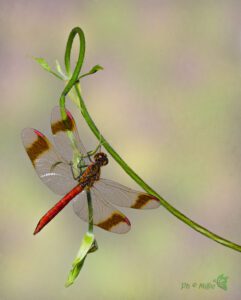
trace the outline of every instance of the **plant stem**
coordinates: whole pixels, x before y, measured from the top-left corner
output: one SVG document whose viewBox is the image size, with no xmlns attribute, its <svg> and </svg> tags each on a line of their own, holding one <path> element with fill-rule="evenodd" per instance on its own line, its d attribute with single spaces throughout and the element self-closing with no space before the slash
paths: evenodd
<svg viewBox="0 0 241 300">
<path fill-rule="evenodd" d="M 163 207 L 164 207 L 172 214 L 180 220 L 196 231 L 217 242 L 236 251 L 241 252 L 241 246 L 235 243 L 221 237 L 205 228 L 189 218 L 179 211 L 174 207 L 170 204 L 146 183 L 139 175 L 134 172 L 120 156 L 111 146 L 101 134 L 99 130 L 92 119 L 88 111 L 81 95 L 79 86 L 77 78 L 78 78 L 81 67 L 83 63 L 85 47 L 85 40 L 83 31 L 77 27 L 72 30 L 69 37 L 66 48 L 65 57 L 65 65 L 67 73 L 70 77 L 70 57 L 72 46 L 73 40 L 76 33 L 78 33 L 80 40 L 81 45 L 80 46 L 79 60 L 78 61 L 72 76 L 70 80 L 64 90 L 60 99 L 60 105 L 65 112 L 65 97 L 72 87 L 74 87 L 77 96 L 79 100 L 80 110 L 85 120 L 89 126 L 91 130 L 98 140 L 101 138 L 102 144 L 108 152 L 123 169 L 130 177 L 148 193 L 158 198 Z"/>
<path fill-rule="evenodd" d="M 89 219 L 88 222 L 89 226 L 88 228 L 88 232 L 93 233 L 93 208 L 92 204 L 91 193 L 89 189 L 85 190 L 87 191 L 87 195 L 88 211 L 88 215 Z"/>
<path fill-rule="evenodd" d="M 71 31 L 67 42 L 65 54 L 65 66 L 68 77 L 71 77 L 67 85 L 65 87 L 61 95 L 60 100 L 60 106 L 62 119 L 65 121 L 67 119 L 67 115 L 65 107 L 65 97 L 76 83 L 78 81 L 78 77 L 82 67 L 85 53 L 85 39 L 83 31 L 78 27 L 74 27 Z M 72 76 L 71 75 L 71 66 L 70 62 L 71 52 L 73 41 L 76 34 L 78 34 L 80 42 L 80 44 L 78 60 L 73 73 Z"/>
<path fill-rule="evenodd" d="M 131 178 L 138 184 L 148 193 L 158 198 L 163 206 L 171 213 L 179 219 L 195 230 L 206 236 L 211 239 L 225 246 L 233 249 L 237 251 L 241 252 L 241 246 L 221 237 L 205 228 L 189 218 L 175 208 L 170 204 L 153 189 L 140 177 L 132 170 L 120 156 L 111 146 L 101 134 L 102 144 L 108 152 L 116 161 Z M 100 132 L 96 126 L 88 112 L 82 97 L 81 96 L 78 86 L 76 84 L 75 89 L 79 99 L 80 104 L 81 112 L 85 120 L 98 140 L 100 136 Z"/>
</svg>

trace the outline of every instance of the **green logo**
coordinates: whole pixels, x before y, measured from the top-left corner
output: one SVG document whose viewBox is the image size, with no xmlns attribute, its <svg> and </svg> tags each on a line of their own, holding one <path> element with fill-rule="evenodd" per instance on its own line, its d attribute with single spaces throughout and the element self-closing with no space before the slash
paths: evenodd
<svg viewBox="0 0 241 300">
<path fill-rule="evenodd" d="M 227 289 L 227 283 L 228 277 L 226 276 L 223 275 L 225 274 L 222 274 L 218 276 L 216 280 L 216 283 L 218 287 L 226 291 Z"/>
<path fill-rule="evenodd" d="M 227 284 L 228 278 L 228 276 L 223 275 L 225 274 L 220 274 L 222 275 L 217 276 L 217 278 L 210 281 L 198 282 L 182 282 L 181 285 L 181 290 L 196 289 L 214 290 L 217 287 L 222 289 L 226 291 L 228 290 Z"/>
</svg>

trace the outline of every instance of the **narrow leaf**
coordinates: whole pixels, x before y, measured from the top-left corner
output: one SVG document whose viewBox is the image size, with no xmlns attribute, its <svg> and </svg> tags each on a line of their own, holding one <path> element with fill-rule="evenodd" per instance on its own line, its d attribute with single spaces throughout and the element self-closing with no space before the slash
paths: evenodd
<svg viewBox="0 0 241 300">
<path fill-rule="evenodd" d="M 103 67 L 99 65 L 95 65 L 89 72 L 89 74 L 91 74 L 95 73 L 100 70 L 101 70 L 105 69 Z"/>
<path fill-rule="evenodd" d="M 44 58 L 33 57 L 34 60 L 45 70 L 52 74 L 56 77 L 62 80 L 63 80 L 62 76 L 61 76 L 52 70 L 48 63 L 46 62 Z"/>
<path fill-rule="evenodd" d="M 84 77 L 95 73 L 100 70 L 103 70 L 103 67 L 99 65 L 96 65 L 93 67 L 92 68 L 89 72 L 84 74 L 78 77 L 80 78 L 77 79 L 80 79 Z"/>
<path fill-rule="evenodd" d="M 55 61 L 56 67 L 56 69 L 61 76 L 66 80 L 67 80 L 67 77 L 62 70 L 61 66 L 58 60 Z"/>
<path fill-rule="evenodd" d="M 34 60 L 44 69 L 48 71 L 51 71 L 51 69 L 47 62 L 46 62 L 44 58 L 42 58 L 34 57 Z"/>
<path fill-rule="evenodd" d="M 73 262 L 71 271 L 69 273 L 68 278 L 65 284 L 65 287 L 72 285 L 79 274 L 84 264 L 84 262 L 89 252 L 90 253 L 96 251 L 98 247 L 94 237 L 94 234 L 87 232 L 84 237 L 81 243 L 81 245 L 77 255 L 74 261 Z"/>
</svg>

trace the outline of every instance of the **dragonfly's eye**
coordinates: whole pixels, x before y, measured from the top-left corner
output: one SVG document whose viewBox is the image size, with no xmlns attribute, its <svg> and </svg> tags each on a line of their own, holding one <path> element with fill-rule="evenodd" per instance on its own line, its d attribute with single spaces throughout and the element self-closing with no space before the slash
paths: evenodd
<svg viewBox="0 0 241 300">
<path fill-rule="evenodd" d="M 108 163 L 108 159 L 106 155 L 104 158 L 103 156 L 103 165 L 107 165 Z"/>
<path fill-rule="evenodd" d="M 94 157 L 95 161 L 98 162 L 103 166 L 108 164 L 108 159 L 106 154 L 101 152 L 99 153 L 97 153 Z"/>
</svg>

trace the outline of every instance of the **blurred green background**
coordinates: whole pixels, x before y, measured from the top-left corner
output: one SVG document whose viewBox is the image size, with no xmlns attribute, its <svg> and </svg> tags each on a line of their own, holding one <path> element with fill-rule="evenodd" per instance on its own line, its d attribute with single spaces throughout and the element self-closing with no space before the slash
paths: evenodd
<svg viewBox="0 0 241 300">
<path fill-rule="evenodd" d="M 83 95 L 90 112 L 105 137 L 135 171 L 173 205 L 194 220 L 216 233 L 240 244 L 241 240 L 241 145 L 240 140 L 241 118 L 241 7 L 240 1 L 97 1 L 52 1 L 2 0 L 0 12 L 1 28 L 0 38 L 1 132 L 1 189 L 1 246 L 0 251 L 1 269 L 0 300 L 65 299 L 107 299 L 241 299 L 241 254 L 218 244 L 195 232 L 161 208 L 154 211 L 141 211 L 123 210 L 132 222 L 132 229 L 127 235 L 116 235 L 95 229 L 100 249 L 89 257 L 76 283 L 68 289 L 64 288 L 65 280 L 87 226 L 75 216 L 70 205 L 41 233 L 34 237 L 32 233 L 39 219 L 59 198 L 44 186 L 37 177 L 21 143 L 20 134 L 23 127 L 30 126 L 36 128 L 50 136 L 50 114 L 52 107 L 56 105 L 63 87 L 61 82 L 44 71 L 32 60 L 30 56 L 42 56 L 53 65 L 56 58 L 63 62 L 65 44 L 70 30 L 75 26 L 81 26 L 86 34 L 87 48 L 83 71 L 87 71 L 95 64 L 101 64 L 105 70 L 82 80 Z M 218 288 L 207 290 L 195 288 L 181 289 L 182 283 L 209 283 L 223 272 L 228 278 L 228 292 Z M 136 185 L 112 159 L 110 165 L 102 171 L 103 177 L 110 178 L 137 189 Z M 67 104 L 78 120 L 80 134 L 88 148 L 92 149 L 97 143 L 73 104 Z"/>
</svg>

